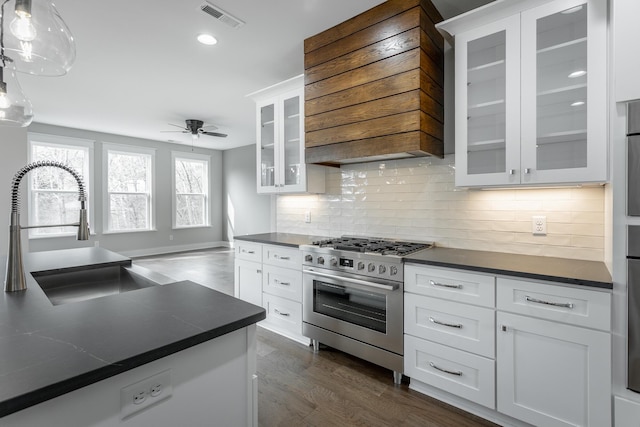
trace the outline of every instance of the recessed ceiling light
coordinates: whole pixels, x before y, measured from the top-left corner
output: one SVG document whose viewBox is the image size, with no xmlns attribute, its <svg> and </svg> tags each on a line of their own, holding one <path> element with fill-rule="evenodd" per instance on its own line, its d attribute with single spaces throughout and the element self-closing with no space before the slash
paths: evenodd
<svg viewBox="0 0 640 427">
<path fill-rule="evenodd" d="M 207 45 L 214 45 L 217 43 L 217 39 L 211 35 L 209 34 L 200 34 L 197 36 L 197 40 L 201 43 Z"/>
<path fill-rule="evenodd" d="M 575 78 L 583 76 L 587 74 L 588 73 L 584 70 L 578 70 L 573 72 L 568 75 L 569 78 Z"/>
<path fill-rule="evenodd" d="M 585 104 L 585 102 L 583 101 L 578 101 L 574 102 L 570 105 L 573 107 L 581 106 Z"/>
</svg>

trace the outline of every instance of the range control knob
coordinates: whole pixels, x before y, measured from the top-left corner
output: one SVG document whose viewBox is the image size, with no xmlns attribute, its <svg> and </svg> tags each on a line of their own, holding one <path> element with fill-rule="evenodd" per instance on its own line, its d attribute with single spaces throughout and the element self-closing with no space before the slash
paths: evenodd
<svg viewBox="0 0 640 427">
<path fill-rule="evenodd" d="M 390 266 L 389 271 L 390 269 L 390 274 L 391 276 L 395 276 L 398 272 L 398 270 L 396 266 Z"/>
<path fill-rule="evenodd" d="M 368 271 L 370 272 L 374 272 L 375 270 L 375 265 L 373 263 L 369 263 L 368 266 Z"/>
<path fill-rule="evenodd" d="M 385 273 L 387 268 L 385 267 L 387 266 L 381 265 L 380 265 L 378 269 L 379 274 L 383 274 Z"/>
<path fill-rule="evenodd" d="M 324 263 L 324 257 L 320 256 L 317 259 L 317 263 L 323 265 Z"/>
<path fill-rule="evenodd" d="M 305 262 L 311 262 L 313 258 L 312 255 L 307 254 L 306 256 L 305 254 Z"/>
<path fill-rule="evenodd" d="M 338 264 L 338 262 L 336 258 L 331 258 L 330 262 L 330 266 L 332 267 L 336 267 Z"/>
<path fill-rule="evenodd" d="M 366 267 L 365 266 L 364 262 L 360 261 L 359 263 L 358 261 L 357 268 L 358 270 L 362 270 Z"/>
</svg>

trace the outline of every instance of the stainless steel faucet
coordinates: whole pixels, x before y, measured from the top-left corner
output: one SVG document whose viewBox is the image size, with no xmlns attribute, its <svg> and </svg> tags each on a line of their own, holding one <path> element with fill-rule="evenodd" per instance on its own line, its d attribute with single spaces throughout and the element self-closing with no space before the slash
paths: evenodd
<svg viewBox="0 0 640 427">
<path fill-rule="evenodd" d="M 78 226 L 77 240 L 89 240 L 89 229 L 87 219 L 87 214 L 85 206 L 86 196 L 84 184 L 81 176 L 72 168 L 62 163 L 54 161 L 38 161 L 25 166 L 14 175 L 11 186 L 11 212 L 9 236 L 9 247 L 5 283 L 5 292 L 13 292 L 26 290 L 26 283 L 22 258 L 20 229 L 69 226 Z M 41 167 L 56 167 L 64 170 L 70 173 L 76 180 L 78 184 L 78 189 L 80 205 L 79 222 L 75 223 L 65 224 L 48 225 L 20 226 L 19 210 L 20 204 L 19 186 L 22 179 L 26 174 L 32 170 Z"/>
</svg>

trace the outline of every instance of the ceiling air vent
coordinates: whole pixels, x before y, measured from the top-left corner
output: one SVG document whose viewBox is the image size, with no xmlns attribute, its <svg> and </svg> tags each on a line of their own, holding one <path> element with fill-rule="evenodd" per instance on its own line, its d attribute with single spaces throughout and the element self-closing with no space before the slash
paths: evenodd
<svg viewBox="0 0 640 427">
<path fill-rule="evenodd" d="M 219 7 L 208 2 L 206 2 L 200 6 L 201 10 L 206 13 L 210 15 L 220 21 L 233 28 L 238 28 L 246 23 L 226 12 Z"/>
</svg>

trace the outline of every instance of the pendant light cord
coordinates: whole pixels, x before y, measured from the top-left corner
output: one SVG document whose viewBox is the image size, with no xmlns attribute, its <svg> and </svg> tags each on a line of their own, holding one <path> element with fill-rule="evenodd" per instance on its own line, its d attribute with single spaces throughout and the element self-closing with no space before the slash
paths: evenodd
<svg viewBox="0 0 640 427">
<path fill-rule="evenodd" d="M 6 65 L 5 61 L 6 57 L 5 58 L 4 35 L 4 19 L 5 15 L 4 11 L 5 5 L 11 0 L 4 0 L 0 8 L 0 59 L 2 62 L 2 68 Z"/>
</svg>

